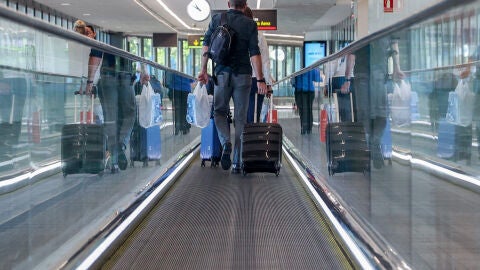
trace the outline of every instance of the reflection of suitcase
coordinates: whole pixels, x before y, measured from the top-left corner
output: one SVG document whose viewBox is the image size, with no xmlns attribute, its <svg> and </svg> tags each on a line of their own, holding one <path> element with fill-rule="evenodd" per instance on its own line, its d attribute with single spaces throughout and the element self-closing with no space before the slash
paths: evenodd
<svg viewBox="0 0 480 270">
<path fill-rule="evenodd" d="M 106 144 L 107 137 L 104 132 L 103 125 L 99 125 L 82 123 L 76 123 L 72 124 L 63 125 L 61 137 L 61 155 L 63 175 L 83 173 L 99 174 L 103 174 L 105 168 Z M 75 123 L 77 113 L 75 109 Z M 93 95 L 92 97 L 92 109 L 93 107 Z M 76 106 L 76 96 L 75 98 L 75 108 Z"/>
<path fill-rule="evenodd" d="M 326 145 L 328 164 L 328 168 L 329 176 L 339 172 L 368 172 L 370 169 L 370 151 L 367 144 L 365 131 L 362 123 L 358 122 L 338 122 L 340 123 L 328 122 L 326 130 Z M 351 102 L 352 110 L 352 119 L 354 119 L 353 112 L 353 102 Z M 335 93 L 334 96 L 334 100 L 337 104 Z M 338 118 L 338 111 L 337 113 L 337 120 Z"/>
<path fill-rule="evenodd" d="M 161 153 L 161 137 L 160 126 L 156 125 L 148 128 L 144 128 L 138 125 L 138 122 L 133 128 L 131 137 L 130 142 L 130 158 L 131 162 L 129 166 L 134 167 L 134 162 L 139 161 L 143 162 L 143 167 L 147 167 L 149 161 L 154 160 L 156 161 L 156 165 L 160 165 Z"/>
<path fill-rule="evenodd" d="M 368 172 L 370 168 L 370 152 L 367 145 L 363 124 L 356 122 L 342 122 L 338 123 L 327 123 L 326 140 L 329 176 L 339 172 Z"/>
<path fill-rule="evenodd" d="M 466 126 L 466 127 L 458 125 L 445 121 L 438 121 L 438 135 L 437 156 L 441 158 L 447 159 L 458 160 L 465 159 L 469 160 L 471 156 L 470 150 L 472 141 L 472 126 Z"/>
<path fill-rule="evenodd" d="M 241 167 L 244 175 L 253 172 L 270 172 L 275 173 L 278 177 L 281 167 L 282 145 L 282 138 L 283 134 L 282 127 L 276 123 L 247 123 L 242 133 L 242 143 L 241 147 L 242 161 Z M 256 116 L 257 98 L 255 98 L 255 111 L 254 116 Z"/>
</svg>

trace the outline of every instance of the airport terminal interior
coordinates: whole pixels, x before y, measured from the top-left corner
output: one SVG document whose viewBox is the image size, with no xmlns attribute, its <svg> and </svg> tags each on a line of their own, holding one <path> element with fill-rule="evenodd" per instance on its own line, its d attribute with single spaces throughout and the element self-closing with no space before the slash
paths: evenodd
<svg viewBox="0 0 480 270">
<path fill-rule="evenodd" d="M 249 172 L 244 165 L 238 174 L 222 168 L 218 159 L 206 155 L 206 132 L 215 121 L 207 116 L 209 126 L 191 120 L 201 117 L 192 102 L 202 85 L 196 80 L 201 68 L 203 37 L 212 17 L 229 9 L 228 0 L 0 0 L 0 269 L 480 269 L 480 1 L 470 0 L 248 0 L 259 33 L 268 43 L 267 61 L 272 92 L 259 104 L 258 121 L 269 127 L 281 125 L 280 144 L 266 140 L 265 160 L 277 153 L 276 170 L 269 172 Z M 235 128 L 234 101 L 230 102 L 232 139 Z M 211 60 L 207 72 L 212 75 Z"/>
</svg>

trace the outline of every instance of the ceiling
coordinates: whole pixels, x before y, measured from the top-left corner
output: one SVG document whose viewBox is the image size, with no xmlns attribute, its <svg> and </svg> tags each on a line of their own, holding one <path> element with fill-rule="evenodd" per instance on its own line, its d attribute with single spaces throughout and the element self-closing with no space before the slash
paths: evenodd
<svg viewBox="0 0 480 270">
<path fill-rule="evenodd" d="M 128 35 L 138 34 L 143 35 L 149 35 L 153 33 L 165 33 L 194 34 L 203 33 L 208 25 L 209 19 L 202 22 L 196 22 L 189 18 L 186 11 L 186 6 L 191 0 L 78 0 L 35 0 L 40 3 L 63 13 L 83 20 L 90 24 L 96 25 L 104 30 L 119 32 L 123 32 Z M 351 11 L 350 0 L 248 0 L 247 4 L 253 9 L 257 9 L 258 1 L 260 1 L 260 9 L 277 9 L 277 31 L 267 31 L 271 34 L 282 34 L 302 36 L 306 33 L 334 25 L 349 16 Z M 227 0 L 207 0 L 210 4 L 212 10 L 228 9 Z M 176 19 L 172 14 L 168 12 L 167 8 L 171 10 L 183 23 Z"/>
</svg>

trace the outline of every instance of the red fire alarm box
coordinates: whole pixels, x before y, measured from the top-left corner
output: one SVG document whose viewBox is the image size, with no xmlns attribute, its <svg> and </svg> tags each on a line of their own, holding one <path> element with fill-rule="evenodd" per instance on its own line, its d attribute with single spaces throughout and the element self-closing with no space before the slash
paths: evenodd
<svg viewBox="0 0 480 270">
<path fill-rule="evenodd" d="M 389 13 L 393 12 L 394 0 L 385 0 L 383 1 L 384 3 L 384 12 L 388 12 Z"/>
</svg>

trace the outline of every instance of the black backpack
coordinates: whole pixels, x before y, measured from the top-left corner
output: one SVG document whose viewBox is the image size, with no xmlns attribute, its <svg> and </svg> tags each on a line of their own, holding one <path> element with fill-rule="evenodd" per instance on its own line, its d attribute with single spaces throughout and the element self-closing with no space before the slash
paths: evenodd
<svg viewBox="0 0 480 270">
<path fill-rule="evenodd" d="M 227 24 L 227 16 L 226 12 L 221 14 L 221 19 L 220 24 L 213 33 L 211 39 L 208 50 L 206 54 L 215 64 L 220 65 L 229 65 L 230 51 L 231 45 L 235 35 L 235 31 Z"/>
</svg>

